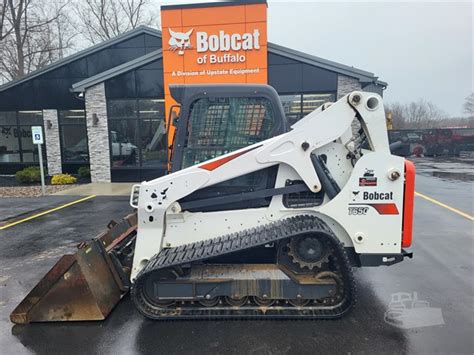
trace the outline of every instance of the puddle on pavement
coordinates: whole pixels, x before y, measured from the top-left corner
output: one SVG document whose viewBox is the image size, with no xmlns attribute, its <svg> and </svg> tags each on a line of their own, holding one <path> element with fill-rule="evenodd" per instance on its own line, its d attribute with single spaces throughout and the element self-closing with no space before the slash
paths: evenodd
<svg viewBox="0 0 474 355">
<path fill-rule="evenodd" d="M 453 180 L 470 181 L 474 181 L 474 175 L 470 172 L 457 172 L 437 171 L 432 171 L 432 176 L 438 177 L 440 178 Z"/>
<path fill-rule="evenodd" d="M 416 166 L 417 174 L 428 176 L 432 176 L 446 180 L 453 180 L 470 182 L 474 180 L 474 160 L 466 160 L 451 158 L 415 158 L 417 159 L 412 159 Z"/>
</svg>

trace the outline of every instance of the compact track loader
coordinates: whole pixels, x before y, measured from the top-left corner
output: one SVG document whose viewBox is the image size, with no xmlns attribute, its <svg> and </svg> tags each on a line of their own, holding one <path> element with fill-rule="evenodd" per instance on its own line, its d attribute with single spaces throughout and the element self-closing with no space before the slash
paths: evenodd
<svg viewBox="0 0 474 355">
<path fill-rule="evenodd" d="M 41 321 L 91 320 L 104 319 L 120 299 L 129 292 L 136 307 L 144 316 L 154 319 L 304 318 L 315 319 L 340 317 L 350 309 L 356 299 L 352 267 L 391 265 L 413 255 L 404 249 L 411 246 L 415 171 L 413 164 L 390 153 L 382 98 L 374 93 L 354 92 L 331 104 L 327 103 L 289 127 L 276 91 L 267 85 L 178 85 L 170 87 L 171 94 L 180 105 L 180 112 L 167 124 L 171 142 L 169 174 L 134 186 L 129 203 L 137 211 L 118 223 L 110 222 L 108 230 L 93 240 L 80 244 L 77 254 L 64 256 L 10 315 L 14 323 Z"/>
</svg>

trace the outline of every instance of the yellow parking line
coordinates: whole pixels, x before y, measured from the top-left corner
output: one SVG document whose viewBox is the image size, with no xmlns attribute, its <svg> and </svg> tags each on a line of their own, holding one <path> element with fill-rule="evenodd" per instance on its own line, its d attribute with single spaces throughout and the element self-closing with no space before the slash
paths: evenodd
<svg viewBox="0 0 474 355">
<path fill-rule="evenodd" d="M 415 195 L 420 197 L 437 205 L 445 208 L 455 213 L 472 221 L 474 221 L 474 216 L 447 205 L 430 197 L 415 191 Z"/>
<path fill-rule="evenodd" d="M 95 195 L 91 195 L 86 197 L 85 197 L 65 204 L 42 212 L 25 218 L 11 223 L 0 227 L 0 230 L 3 230 L 12 227 L 21 223 L 26 222 L 31 220 L 45 215 L 59 210 L 76 204 L 93 198 L 97 196 Z"/>
</svg>

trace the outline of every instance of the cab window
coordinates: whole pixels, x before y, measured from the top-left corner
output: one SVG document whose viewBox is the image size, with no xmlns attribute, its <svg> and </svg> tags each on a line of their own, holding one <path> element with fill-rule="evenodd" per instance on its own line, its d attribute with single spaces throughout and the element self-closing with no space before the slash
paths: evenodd
<svg viewBox="0 0 474 355">
<path fill-rule="evenodd" d="M 270 101 L 265 98 L 201 98 L 195 101 L 192 105 L 187 127 L 187 133 L 184 145 L 182 169 L 261 141 L 271 137 L 274 124 L 273 111 Z"/>
</svg>

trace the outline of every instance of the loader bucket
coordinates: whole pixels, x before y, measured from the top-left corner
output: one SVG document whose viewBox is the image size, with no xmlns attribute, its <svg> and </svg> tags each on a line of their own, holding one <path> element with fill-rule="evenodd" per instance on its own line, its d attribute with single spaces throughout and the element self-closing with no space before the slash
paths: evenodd
<svg viewBox="0 0 474 355">
<path fill-rule="evenodd" d="M 122 250 L 126 245 L 133 247 L 136 230 L 136 213 L 123 218 L 120 223 L 111 222 L 107 231 L 92 240 L 80 244 L 76 253 L 72 255 L 64 255 L 41 280 L 9 316 L 12 323 L 23 324 L 33 322 L 104 320 L 122 297 L 128 292 L 130 267 L 127 260 L 132 258 L 120 258 Z"/>
</svg>

